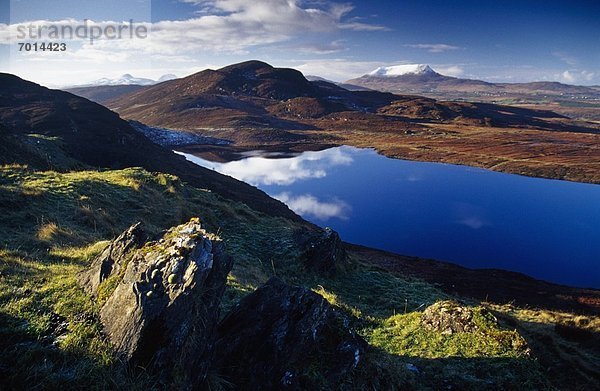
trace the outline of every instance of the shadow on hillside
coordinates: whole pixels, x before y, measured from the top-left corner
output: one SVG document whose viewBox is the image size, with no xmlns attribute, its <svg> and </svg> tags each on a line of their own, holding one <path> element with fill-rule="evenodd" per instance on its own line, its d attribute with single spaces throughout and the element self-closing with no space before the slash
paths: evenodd
<svg viewBox="0 0 600 391">
<path fill-rule="evenodd" d="M 504 357 L 457 357 L 427 358 L 412 356 L 393 355 L 370 345 L 363 367 L 358 368 L 360 379 L 366 379 L 365 389 L 420 389 L 424 387 L 437 390 L 530 390 L 547 389 L 596 390 L 600 381 L 600 366 L 598 361 L 600 333 L 591 332 L 573 331 L 569 341 L 554 332 L 554 324 L 544 325 L 545 330 L 539 330 L 539 324 L 532 324 L 539 331 L 532 333 L 530 324 L 522 322 L 517 328 L 527 341 L 531 356 L 518 358 Z"/>
<path fill-rule="evenodd" d="M 470 390 L 474 391 L 485 390 L 535 390 L 552 388 L 542 369 L 534 360 L 527 358 L 483 357 L 461 357 L 427 358 L 393 355 L 385 352 L 378 348 L 370 347 L 362 365 L 357 368 L 357 373 L 363 389 L 390 390 L 420 390 L 424 389 L 441 390 Z"/>
<path fill-rule="evenodd" d="M 4 313 L 0 312 L 0 389 L 11 390 L 107 389 L 156 389 L 156 383 L 148 374 L 142 371 L 131 371 L 117 361 L 113 365 L 103 364 L 97 359 L 91 357 L 84 347 L 66 350 L 58 348 L 56 340 L 60 337 L 59 323 L 50 322 L 50 327 L 41 338 L 27 332 L 27 321 Z"/>
<path fill-rule="evenodd" d="M 600 314 L 600 290 L 577 288 L 554 284 L 533 278 L 520 273 L 496 269 L 469 269 L 452 263 L 399 255 L 381 250 L 371 249 L 363 246 L 346 243 L 348 251 L 363 262 L 396 274 L 404 278 L 411 277 L 423 280 L 436 285 L 445 292 L 451 295 L 465 296 L 498 304 L 512 303 L 521 307 L 530 307 L 551 310 L 588 314 Z"/>
<path fill-rule="evenodd" d="M 513 327 L 525 338 L 534 358 L 538 361 L 541 367 L 545 369 L 556 387 L 560 389 L 589 390 L 594 389 L 600 382 L 600 333 L 578 324 L 574 321 L 560 322 L 533 322 L 520 320 L 503 313 L 493 312 L 496 316 L 509 326 Z"/>
</svg>

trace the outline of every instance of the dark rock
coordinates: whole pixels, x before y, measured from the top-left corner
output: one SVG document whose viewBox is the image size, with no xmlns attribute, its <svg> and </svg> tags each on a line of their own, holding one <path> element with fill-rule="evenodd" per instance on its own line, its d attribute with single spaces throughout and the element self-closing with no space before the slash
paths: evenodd
<svg viewBox="0 0 600 391">
<path fill-rule="evenodd" d="M 329 228 L 325 228 L 322 235 L 309 244 L 306 255 L 306 265 L 308 268 L 324 275 L 333 276 L 338 266 L 348 258 L 342 242 L 337 232 Z"/>
<path fill-rule="evenodd" d="M 473 310 L 454 301 L 450 300 L 435 303 L 424 310 L 421 320 L 421 324 L 426 328 L 430 330 L 439 332 L 443 334 L 448 334 L 470 332 L 476 331 L 478 327 L 474 320 L 474 314 Z"/>
<path fill-rule="evenodd" d="M 362 359 L 367 344 L 350 329 L 348 318 L 331 305 L 321 296 L 305 288 L 290 286 L 273 277 L 263 286 L 241 300 L 218 326 L 217 361 L 221 375 L 241 389 L 250 390 L 288 389 L 292 390 L 334 388 L 346 380 Z"/>
<path fill-rule="evenodd" d="M 78 279 L 80 284 L 85 288 L 87 292 L 95 296 L 97 295 L 99 285 L 111 275 L 118 274 L 123 266 L 127 261 L 127 255 L 131 255 L 132 252 L 142 247 L 147 240 L 147 236 L 140 223 L 136 223 L 124 232 L 111 243 L 92 263 L 89 269 L 79 274 Z"/>
<path fill-rule="evenodd" d="M 107 335 L 121 357 L 132 366 L 143 367 L 159 377 L 163 383 L 183 389 L 195 388 L 204 382 L 211 362 L 214 349 L 215 329 L 219 316 L 219 306 L 225 286 L 227 276 L 232 266 L 232 258 L 225 254 L 222 242 L 202 229 L 198 219 L 192 219 L 189 223 L 170 229 L 159 242 L 150 242 L 135 252 L 125 268 L 123 277 L 100 311 L 100 316 Z M 122 262 L 115 259 L 115 264 Z"/>
</svg>

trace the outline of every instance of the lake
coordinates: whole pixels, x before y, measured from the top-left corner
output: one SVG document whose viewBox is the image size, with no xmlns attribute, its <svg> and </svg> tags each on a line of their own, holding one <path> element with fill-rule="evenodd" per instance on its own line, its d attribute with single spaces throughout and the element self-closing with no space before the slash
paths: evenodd
<svg viewBox="0 0 600 391">
<path fill-rule="evenodd" d="M 193 155 L 181 153 L 190 161 L 254 185 L 288 205 L 291 209 L 311 222 L 336 229 L 345 241 L 402 254 L 448 261 L 472 268 L 498 268 L 521 272 L 540 279 L 574 286 L 600 288 L 600 185 L 525 177 L 456 165 L 407 161 L 387 158 L 371 150 L 343 146 L 315 152 L 306 152 L 293 155 L 256 151 L 239 155 L 240 160 L 223 163 L 210 161 Z"/>
</svg>

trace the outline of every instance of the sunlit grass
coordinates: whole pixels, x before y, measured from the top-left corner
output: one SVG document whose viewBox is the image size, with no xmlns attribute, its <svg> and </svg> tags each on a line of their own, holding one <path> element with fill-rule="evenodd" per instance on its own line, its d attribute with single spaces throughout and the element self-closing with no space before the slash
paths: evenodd
<svg viewBox="0 0 600 391">
<path fill-rule="evenodd" d="M 222 237 L 235 260 L 222 303 L 222 314 L 274 275 L 292 284 L 307 286 L 349 316 L 353 325 L 371 345 L 369 359 L 356 375 L 366 377 L 385 377 L 390 381 L 438 389 L 447 378 L 466 389 L 475 389 L 485 383 L 486 376 L 504 387 L 520 385 L 531 379 L 536 388 L 542 376 L 535 358 L 525 354 L 534 340 L 551 336 L 567 359 L 595 361 L 599 355 L 592 349 L 581 349 L 556 334 L 555 324 L 569 324 L 598 333 L 600 326 L 598 318 L 506 307 L 487 307 L 501 318 L 498 326 L 481 318 L 479 332 L 445 335 L 425 330 L 420 325 L 421 313 L 427 306 L 452 297 L 431 284 L 378 269 L 353 258 L 331 279 L 307 271 L 303 264 L 303 252 L 295 238 L 306 228 L 282 218 L 274 218 L 255 211 L 243 204 L 226 200 L 209 191 L 188 186 L 174 176 L 150 173 L 137 168 L 114 171 L 34 172 L 22 166 L 0 167 L 0 224 L 3 234 L 0 239 L 0 367 L 14 368 L 7 383 L 26 388 L 56 388 L 66 385 L 96 389 L 114 388 L 115 383 L 133 389 L 151 388 L 155 381 L 150 374 L 131 373 L 119 363 L 102 333 L 98 310 L 119 279 L 102 284 L 99 298 L 92 299 L 77 285 L 76 276 L 115 237 L 135 222 L 142 221 L 151 235 L 198 216 L 207 230 Z M 414 364 L 429 375 L 426 380 L 407 369 L 406 364 Z M 466 301 L 478 314 L 483 310 L 476 301 Z M 595 371 L 592 363 L 582 367 Z"/>
</svg>

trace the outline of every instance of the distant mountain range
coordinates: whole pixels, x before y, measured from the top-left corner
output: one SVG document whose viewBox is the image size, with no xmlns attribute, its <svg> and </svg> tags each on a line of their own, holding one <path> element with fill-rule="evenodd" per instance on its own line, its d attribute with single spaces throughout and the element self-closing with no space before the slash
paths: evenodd
<svg viewBox="0 0 600 391">
<path fill-rule="evenodd" d="M 205 70 L 187 77 L 141 88 L 106 102 L 107 106 L 125 118 L 142 122 L 146 125 L 194 131 L 205 128 L 219 128 L 238 129 L 243 128 L 293 130 L 323 128 L 340 116 L 352 117 L 354 122 L 368 121 L 380 123 L 382 127 L 394 126 L 409 119 L 462 123 L 474 125 L 534 127 L 548 129 L 557 129 L 558 124 L 549 122 L 545 119 L 565 118 L 551 111 L 526 109 L 482 103 L 444 102 L 422 97 L 396 95 L 378 91 L 351 91 L 326 81 L 310 81 L 294 69 L 276 68 L 261 61 L 249 61 L 215 70 Z M 445 77 L 426 67 L 417 69 L 420 73 L 409 73 L 391 78 L 425 76 L 433 80 Z M 274 133 L 270 133 L 264 137 L 275 138 Z M 239 137 L 239 132 L 226 137 Z M 398 69 L 391 69 L 390 73 L 397 73 Z M 385 81 L 389 77 L 376 77 Z"/>
<path fill-rule="evenodd" d="M 125 74 L 120 77 L 112 79 L 108 78 L 103 78 L 81 85 L 71 86 L 70 88 L 92 87 L 97 86 L 112 86 L 135 85 L 139 85 L 144 86 L 156 84 L 165 81 L 171 80 L 177 78 L 177 76 L 172 74 L 166 74 L 162 76 L 157 80 L 152 79 L 135 77 L 130 74 Z"/>
<path fill-rule="evenodd" d="M 486 94 L 499 96 L 513 94 L 544 95 L 556 95 L 565 94 L 587 96 L 600 96 L 600 90 L 596 87 L 576 86 L 553 82 L 507 83 L 492 83 L 479 80 L 457 78 L 443 75 L 433 70 L 428 64 L 408 64 L 388 67 L 380 67 L 369 73 L 360 77 L 346 81 L 345 84 L 358 86 L 375 90 L 409 94 Z"/>
<path fill-rule="evenodd" d="M 151 79 L 134 77 L 130 74 L 125 74 L 120 77 L 115 79 L 103 78 L 94 81 L 83 85 L 73 86 L 67 87 L 62 89 L 74 94 L 102 104 L 118 96 L 126 94 L 137 90 L 143 87 L 160 83 L 166 81 L 176 79 L 177 75 L 169 74 L 161 76 L 157 81 Z"/>
<path fill-rule="evenodd" d="M 503 101 L 511 98 L 522 99 L 543 99 L 548 97 L 556 99 L 581 99 L 594 102 L 600 101 L 600 86 L 577 86 L 545 81 L 522 83 L 492 83 L 480 80 L 458 78 L 440 74 L 427 64 L 404 64 L 387 67 L 379 67 L 365 75 L 342 83 L 333 81 L 314 75 L 305 76 L 307 81 L 333 84 L 350 91 L 376 91 L 425 96 L 437 99 L 496 102 L 506 103 Z M 175 75 L 164 75 L 158 81 L 134 77 L 128 73 L 116 79 L 103 78 L 85 85 L 69 87 L 65 90 L 99 103 L 104 104 L 119 97 L 138 91 L 145 87 L 176 79 Z"/>
<path fill-rule="evenodd" d="M 226 154 L 239 149 L 258 149 L 281 148 L 293 150 L 341 145 L 375 148 L 387 156 L 406 159 L 464 164 L 524 175 L 600 183 L 598 171 L 592 162 L 598 161 L 597 138 L 600 123 L 584 120 L 575 120 L 553 109 L 563 107 L 553 103 L 528 106 L 503 105 L 477 99 L 471 102 L 378 91 L 351 91 L 324 80 L 310 81 L 298 70 L 274 67 L 261 61 L 249 61 L 214 70 L 204 70 L 186 77 L 148 86 L 140 86 L 134 91 L 121 95 L 102 103 L 129 121 L 137 121 L 151 128 L 177 130 L 233 142 L 226 146 L 209 148 Z M 383 81 L 401 78 L 427 78 L 432 83 L 442 80 L 453 83 L 479 83 L 495 88 L 493 84 L 446 77 L 427 67 L 379 69 L 373 77 Z M 207 149 L 200 147 L 187 151 L 201 153 Z"/>
<path fill-rule="evenodd" d="M 408 75 L 422 75 L 433 74 L 435 73 L 429 65 L 423 64 L 405 64 L 403 65 L 399 65 L 387 67 L 380 67 L 376 69 L 368 74 L 369 76 L 382 77 L 388 77 Z"/>
</svg>

